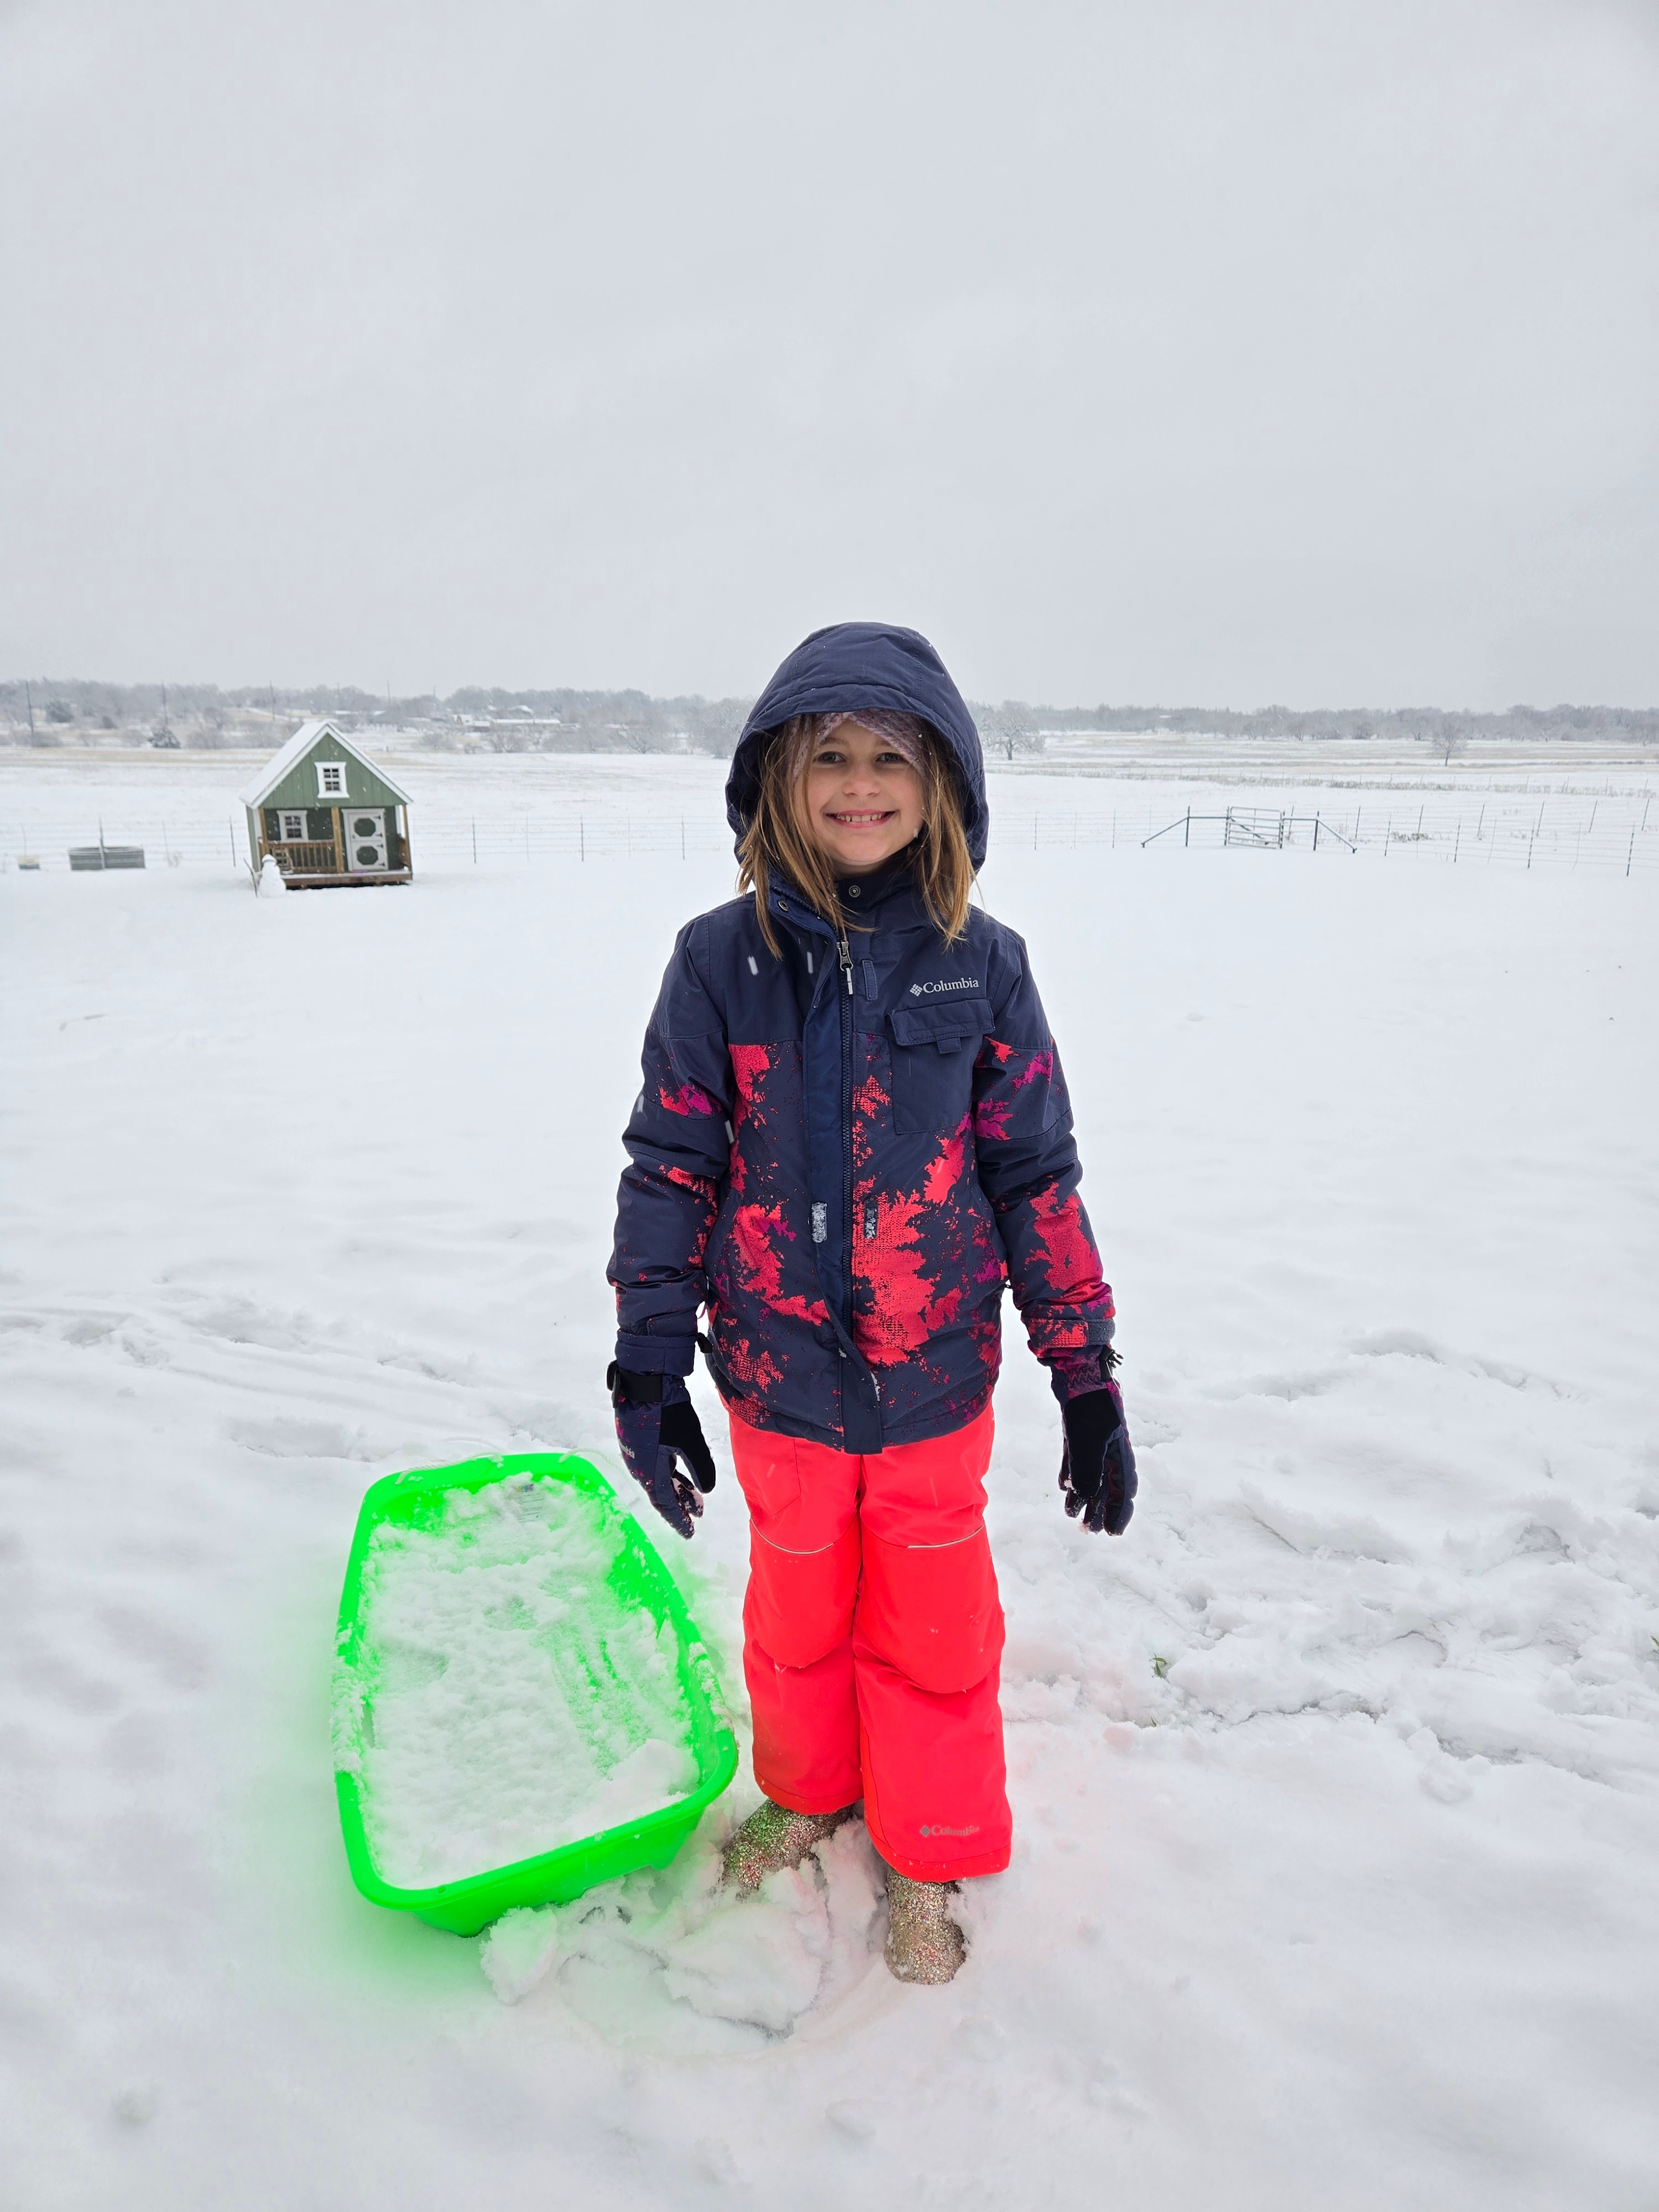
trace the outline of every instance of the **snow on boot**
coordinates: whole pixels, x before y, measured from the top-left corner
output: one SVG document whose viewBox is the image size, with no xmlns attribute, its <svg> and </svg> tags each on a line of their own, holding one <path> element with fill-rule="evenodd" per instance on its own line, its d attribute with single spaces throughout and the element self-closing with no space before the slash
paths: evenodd
<svg viewBox="0 0 1659 2212">
<path fill-rule="evenodd" d="M 802 1814 L 767 1800 L 743 1823 L 725 1851 L 723 1879 L 744 1889 L 755 1890 L 768 1875 L 781 1869 L 798 1867 L 814 1845 L 852 1817 L 856 1808 L 853 1804 L 826 1814 Z"/>
<path fill-rule="evenodd" d="M 915 1881 L 889 1869 L 885 1879 L 890 1923 L 884 1956 L 895 1978 L 908 1984 L 939 1984 L 951 1982 L 964 1961 L 966 1948 L 963 1931 L 947 1912 L 947 1901 L 955 1884 Z"/>
</svg>

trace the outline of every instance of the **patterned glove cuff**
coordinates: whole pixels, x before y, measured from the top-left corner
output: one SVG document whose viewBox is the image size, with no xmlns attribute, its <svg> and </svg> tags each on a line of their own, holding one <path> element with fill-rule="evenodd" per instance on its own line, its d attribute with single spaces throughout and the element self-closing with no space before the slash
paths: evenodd
<svg viewBox="0 0 1659 2212">
<path fill-rule="evenodd" d="M 1050 1354 L 1046 1363 L 1050 1368 L 1050 1388 L 1062 1407 L 1075 1398 L 1111 1387 L 1111 1368 L 1115 1362 L 1109 1346 L 1096 1346 Z"/>
<path fill-rule="evenodd" d="M 654 1336 L 623 1333 L 618 1334 L 615 1356 L 617 1366 L 628 1371 L 686 1376 L 693 1372 L 696 1362 L 696 1340 L 694 1335 L 672 1335 Z"/>
</svg>

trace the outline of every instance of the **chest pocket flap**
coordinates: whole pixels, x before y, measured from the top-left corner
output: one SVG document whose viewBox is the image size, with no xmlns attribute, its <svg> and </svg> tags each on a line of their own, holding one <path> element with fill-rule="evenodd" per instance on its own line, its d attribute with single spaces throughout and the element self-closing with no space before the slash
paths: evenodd
<svg viewBox="0 0 1659 2212">
<path fill-rule="evenodd" d="M 993 1012 L 989 1000 L 981 994 L 964 994 L 959 998 L 925 1005 L 900 1006 L 889 1016 L 896 1043 L 904 1048 L 933 1047 L 941 1054 L 956 1054 L 969 1044 L 975 1045 L 993 1026 Z"/>
<path fill-rule="evenodd" d="M 902 1133 L 938 1134 L 956 1128 L 970 1110 L 974 1067 L 981 1038 L 993 1028 L 994 1016 L 989 999 L 980 994 L 964 994 L 942 1001 L 901 1006 L 890 1012 L 893 1112 L 896 1128 Z"/>
</svg>

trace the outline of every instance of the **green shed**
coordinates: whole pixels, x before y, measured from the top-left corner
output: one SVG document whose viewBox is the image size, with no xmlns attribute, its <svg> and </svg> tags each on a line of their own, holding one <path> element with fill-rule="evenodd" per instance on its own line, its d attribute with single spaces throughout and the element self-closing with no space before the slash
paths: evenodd
<svg viewBox="0 0 1659 2212">
<path fill-rule="evenodd" d="M 251 866 L 257 878 L 267 854 L 275 858 L 287 884 L 293 889 L 409 882 L 412 874 L 408 826 L 408 794 L 329 720 L 307 721 L 240 793 L 246 811 Z"/>
</svg>

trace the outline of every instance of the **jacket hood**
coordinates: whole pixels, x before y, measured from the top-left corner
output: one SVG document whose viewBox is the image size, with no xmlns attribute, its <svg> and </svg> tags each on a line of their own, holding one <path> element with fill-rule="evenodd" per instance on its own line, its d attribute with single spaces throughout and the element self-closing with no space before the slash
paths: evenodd
<svg viewBox="0 0 1659 2212">
<path fill-rule="evenodd" d="M 798 713 L 856 712 L 860 708 L 879 708 L 915 714 L 927 722 L 942 739 L 955 769 L 969 851 L 976 869 L 984 860 L 988 833 L 988 812 L 980 738 L 966 705 L 934 647 L 915 630 L 878 623 L 857 622 L 834 625 L 810 635 L 780 665 L 751 710 L 735 750 L 726 787 L 727 815 L 735 836 L 740 841 L 757 801 L 758 763 L 764 738 Z"/>
</svg>

